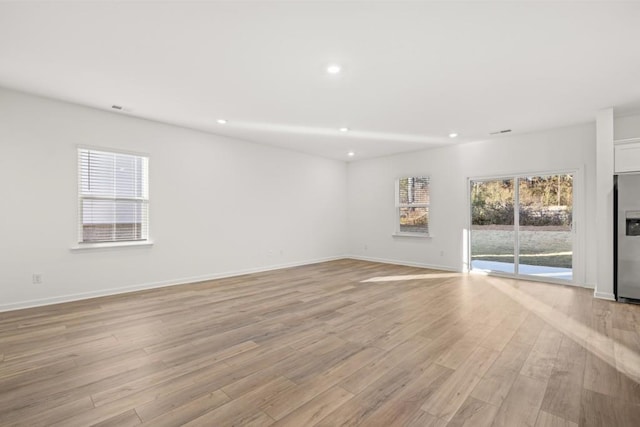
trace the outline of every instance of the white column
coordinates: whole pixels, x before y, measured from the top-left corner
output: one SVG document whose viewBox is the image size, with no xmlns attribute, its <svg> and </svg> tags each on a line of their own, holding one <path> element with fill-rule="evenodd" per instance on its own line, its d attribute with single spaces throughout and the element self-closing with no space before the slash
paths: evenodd
<svg viewBox="0 0 640 427">
<path fill-rule="evenodd" d="M 597 281 L 594 296 L 600 298 L 614 300 L 613 287 L 613 186 L 614 164 L 614 124 L 613 107 L 598 112 L 597 116 L 596 155 L 596 195 L 597 207 L 596 211 L 597 255 Z"/>
</svg>

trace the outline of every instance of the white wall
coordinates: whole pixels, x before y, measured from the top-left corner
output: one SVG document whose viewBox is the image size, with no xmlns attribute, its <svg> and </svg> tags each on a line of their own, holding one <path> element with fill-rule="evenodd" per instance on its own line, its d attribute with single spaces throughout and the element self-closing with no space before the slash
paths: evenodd
<svg viewBox="0 0 640 427">
<path fill-rule="evenodd" d="M 613 264 L 613 202 L 614 148 L 613 144 L 614 134 L 614 117 L 612 107 L 598 111 L 596 118 L 596 219 L 597 227 L 594 231 L 598 240 L 596 264 L 597 273 L 596 286 L 594 295 L 600 298 L 612 300 L 615 298 L 613 290 L 613 277 L 614 273 Z"/>
<path fill-rule="evenodd" d="M 346 252 L 347 192 L 345 163 L 226 138 L 172 126 L 0 89 L 0 310 L 109 293 L 135 288 L 197 280 L 242 272 L 267 269 L 278 266 L 299 264 L 343 256 Z M 78 251 L 70 251 L 77 239 L 77 148 L 78 144 L 148 153 L 150 157 L 150 209 L 152 246 Z M 32 284 L 32 273 L 41 273 L 44 281 L 39 285 Z"/>
<path fill-rule="evenodd" d="M 614 139 L 619 140 L 635 138 L 640 138 L 640 114 L 631 114 L 622 116 L 614 117 Z"/>
<path fill-rule="evenodd" d="M 595 203 L 595 123 L 512 137 L 499 137 L 489 140 L 376 159 L 353 162 L 348 165 L 349 199 L 349 250 L 354 256 L 362 258 L 438 267 L 460 271 L 463 267 L 463 233 L 468 224 L 467 181 L 469 177 L 499 176 L 504 174 L 553 171 L 579 169 L 575 203 L 583 203 L 585 218 L 576 218 L 578 253 L 576 279 L 577 284 L 595 287 L 596 273 Z M 412 174 L 428 174 L 431 178 L 431 238 L 391 237 L 394 230 L 394 187 L 396 178 Z"/>
</svg>

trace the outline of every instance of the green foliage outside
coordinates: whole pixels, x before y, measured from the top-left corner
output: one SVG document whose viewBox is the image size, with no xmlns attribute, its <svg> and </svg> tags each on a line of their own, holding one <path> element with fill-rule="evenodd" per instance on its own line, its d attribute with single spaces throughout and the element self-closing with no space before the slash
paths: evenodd
<svg viewBox="0 0 640 427">
<path fill-rule="evenodd" d="M 520 226 L 563 226 L 568 227 L 572 224 L 573 186 L 573 178 L 570 174 L 544 177 L 528 177 L 520 180 L 519 197 L 520 205 L 519 214 Z M 515 193 L 513 180 L 496 181 L 474 182 L 471 193 L 472 201 L 472 225 L 514 225 L 514 213 Z"/>
</svg>

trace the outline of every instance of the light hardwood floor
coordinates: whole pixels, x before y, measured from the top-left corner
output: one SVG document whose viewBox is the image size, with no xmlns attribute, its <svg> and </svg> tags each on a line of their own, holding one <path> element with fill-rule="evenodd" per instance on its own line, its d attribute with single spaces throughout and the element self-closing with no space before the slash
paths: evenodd
<svg viewBox="0 0 640 427">
<path fill-rule="evenodd" d="M 339 261 L 12 312 L 0 313 L 0 425 L 125 426 L 144 424 L 156 426 L 228 426 L 232 425 L 317 426 L 361 425 L 372 426 L 640 426 L 640 307 L 593 299 L 592 291 L 578 288 L 348 260 Z"/>
</svg>

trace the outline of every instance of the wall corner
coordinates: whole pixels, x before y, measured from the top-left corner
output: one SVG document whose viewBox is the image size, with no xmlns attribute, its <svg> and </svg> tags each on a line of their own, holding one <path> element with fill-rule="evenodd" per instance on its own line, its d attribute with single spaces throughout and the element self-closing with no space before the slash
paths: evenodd
<svg viewBox="0 0 640 427">
<path fill-rule="evenodd" d="M 598 244 L 597 251 L 597 280 L 594 295 L 599 298 L 614 299 L 613 282 L 613 187 L 614 165 L 614 117 L 613 108 L 607 108 L 597 112 L 596 128 L 596 232 Z"/>
</svg>

